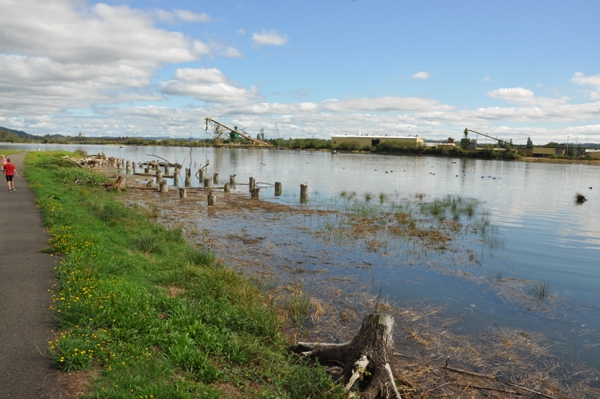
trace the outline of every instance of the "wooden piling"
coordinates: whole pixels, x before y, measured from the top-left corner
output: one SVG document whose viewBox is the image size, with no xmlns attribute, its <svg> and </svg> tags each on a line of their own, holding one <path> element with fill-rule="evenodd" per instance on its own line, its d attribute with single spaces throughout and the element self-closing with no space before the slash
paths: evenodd
<svg viewBox="0 0 600 399">
<path fill-rule="evenodd" d="M 136 163 L 134 162 L 132 162 L 132 169 L 134 176 L 136 173 Z"/>
<path fill-rule="evenodd" d="M 252 192 L 256 187 L 256 185 L 255 178 L 251 177 L 249 179 L 249 191 Z"/>
<path fill-rule="evenodd" d="M 131 163 L 130 161 L 126 161 L 126 174 L 130 174 L 131 172 Z"/>
<path fill-rule="evenodd" d="M 175 167 L 174 170 L 173 181 L 174 179 L 174 186 L 177 187 L 179 186 L 179 181 L 180 169 L 179 167 Z"/>
<path fill-rule="evenodd" d="M 160 183 L 160 192 L 163 193 L 167 193 L 169 191 L 168 188 L 168 184 L 166 180 L 162 180 Z"/>
<path fill-rule="evenodd" d="M 213 176 L 213 184 L 217 185 L 219 182 L 219 173 L 214 173 Z"/>
<path fill-rule="evenodd" d="M 205 173 L 204 169 L 199 169 L 198 174 L 198 178 L 200 182 L 203 182 L 205 177 Z"/>
<path fill-rule="evenodd" d="M 230 184 L 231 186 L 235 186 L 236 184 L 236 175 L 234 174 L 232 175 L 230 175 Z"/>
<path fill-rule="evenodd" d="M 214 206 L 216 202 L 216 196 L 211 193 L 210 192 L 207 196 L 207 200 L 208 206 Z"/>
<path fill-rule="evenodd" d="M 224 186 L 224 192 L 229 193 L 230 191 L 230 184 L 228 183 L 227 182 Z"/>
<path fill-rule="evenodd" d="M 151 180 L 147 182 L 146 187 L 150 188 L 154 188 L 155 186 L 154 180 Z"/>
<path fill-rule="evenodd" d="M 308 185 L 305 185 L 301 184 L 300 187 L 300 202 L 303 203 L 308 201 Z"/>
<path fill-rule="evenodd" d="M 188 198 L 187 197 L 187 190 L 185 188 L 181 188 L 179 189 L 180 199 Z"/>
<path fill-rule="evenodd" d="M 282 183 L 280 182 L 275 182 L 275 186 L 274 190 L 275 192 L 275 196 L 281 196 L 282 194 Z"/>
<path fill-rule="evenodd" d="M 164 173 L 165 175 L 169 175 L 170 173 L 170 168 L 169 163 L 165 163 L 164 166 Z"/>
<path fill-rule="evenodd" d="M 159 184 L 163 181 L 162 171 L 158 170 L 156 172 L 156 183 Z"/>
<path fill-rule="evenodd" d="M 251 199 L 260 199 L 259 192 L 260 192 L 260 188 L 254 188 L 251 192 Z"/>
<path fill-rule="evenodd" d="M 209 178 L 205 178 L 203 181 L 203 186 L 206 188 L 211 187 L 211 180 Z"/>
<path fill-rule="evenodd" d="M 185 171 L 185 187 L 191 187 L 191 170 L 190 168 L 186 168 Z"/>
</svg>

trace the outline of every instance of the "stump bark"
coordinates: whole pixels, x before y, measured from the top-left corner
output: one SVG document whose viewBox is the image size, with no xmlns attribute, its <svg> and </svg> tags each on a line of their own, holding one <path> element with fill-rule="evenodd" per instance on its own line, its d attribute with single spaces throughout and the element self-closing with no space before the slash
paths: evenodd
<svg viewBox="0 0 600 399">
<path fill-rule="evenodd" d="M 392 370 L 393 348 L 393 332 L 394 320 L 392 316 L 380 314 L 367 314 L 363 319 L 361 327 L 357 335 L 350 341 L 342 344 L 320 343 L 311 343 L 299 342 L 291 348 L 293 352 L 318 360 L 322 364 L 334 363 L 343 365 L 343 378 L 346 391 L 351 392 L 355 390 L 359 379 L 366 384 L 358 396 L 362 399 L 373 399 L 377 398 L 396 399 L 402 399 L 397 389 Z"/>
</svg>

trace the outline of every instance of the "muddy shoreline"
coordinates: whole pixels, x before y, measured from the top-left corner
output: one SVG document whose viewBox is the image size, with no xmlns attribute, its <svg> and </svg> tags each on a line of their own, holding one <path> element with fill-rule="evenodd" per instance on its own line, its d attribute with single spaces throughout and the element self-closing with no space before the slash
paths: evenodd
<svg viewBox="0 0 600 399">
<path fill-rule="evenodd" d="M 551 343 L 542 334 L 490 325 L 485 334 L 455 334 L 449 330 L 460 330 L 460 318 L 448 318 L 443 307 L 414 302 L 409 306 L 395 304 L 373 293 L 373 288 L 368 282 L 355 280 L 353 270 L 370 268 L 369 262 L 350 262 L 327 258 L 328 247 L 336 243 L 324 243 L 315 252 L 308 253 L 302 246 L 303 238 L 312 239 L 312 233 L 303 220 L 319 216 L 319 211 L 305 207 L 285 205 L 267 201 L 251 200 L 249 195 L 216 191 L 217 205 L 211 208 L 206 205 L 206 193 L 201 189 L 189 190 L 187 199 L 181 200 L 177 188 L 165 193 L 144 189 L 145 180 L 127 175 L 128 190 L 119 198 L 125 203 L 138 205 L 152 210 L 158 222 L 172 228 L 180 228 L 188 241 L 194 245 L 213 251 L 221 262 L 238 270 L 259 285 L 276 308 L 289 321 L 286 331 L 291 345 L 297 341 L 342 342 L 354 337 L 363 314 L 376 311 L 391 314 L 396 319 L 396 374 L 404 383 L 403 392 L 406 397 L 411 397 L 411 386 L 425 387 L 442 396 L 461 398 L 493 397 L 500 398 L 512 397 L 502 376 L 511 376 L 514 385 L 526 387 L 552 397 L 599 397 L 600 390 L 591 384 L 600 377 L 600 373 L 574 364 L 567 365 L 550 353 Z M 307 313 L 297 315 L 293 304 L 308 301 Z M 519 294 L 522 282 L 508 281 L 502 287 L 509 287 Z M 444 368 L 448 361 L 451 368 L 494 377 L 486 378 L 466 373 L 454 372 Z M 107 174 L 115 176 L 114 170 L 105 170 Z M 466 385 L 479 387 L 465 390 Z M 505 294 L 515 298 L 519 295 Z"/>
</svg>

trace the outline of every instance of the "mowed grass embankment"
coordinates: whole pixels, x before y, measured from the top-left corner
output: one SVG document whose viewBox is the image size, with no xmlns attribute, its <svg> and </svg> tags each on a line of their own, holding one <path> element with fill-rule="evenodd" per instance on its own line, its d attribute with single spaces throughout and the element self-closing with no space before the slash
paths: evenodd
<svg viewBox="0 0 600 399">
<path fill-rule="evenodd" d="M 308 365 L 290 356 L 286 350 L 287 343 L 282 328 L 285 322 L 257 288 L 230 268 L 215 263 L 213 255 L 188 245 L 178 230 L 169 230 L 155 223 L 149 210 L 138 207 L 128 207 L 114 200 L 118 193 L 107 192 L 100 184 L 107 178 L 76 166 L 62 157 L 63 152 L 31 152 L 26 157 L 27 177 L 52 238 L 47 251 L 62 258 L 55 271 L 60 283 L 53 294 L 52 314 L 57 318 L 56 340 L 49 342 L 49 352 L 56 367 L 65 372 L 89 370 L 90 385 L 84 397 L 98 398 L 343 398 L 341 388 L 334 385 L 321 368 Z"/>
</svg>

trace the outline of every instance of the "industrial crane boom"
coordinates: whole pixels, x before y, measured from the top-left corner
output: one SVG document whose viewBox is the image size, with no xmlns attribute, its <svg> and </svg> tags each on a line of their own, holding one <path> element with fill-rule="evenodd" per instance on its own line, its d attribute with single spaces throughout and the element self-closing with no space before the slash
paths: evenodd
<svg viewBox="0 0 600 399">
<path fill-rule="evenodd" d="M 478 135 L 480 135 L 494 140 L 498 142 L 499 144 L 499 146 L 502 143 L 510 144 L 506 140 L 500 139 L 496 137 L 491 136 L 486 134 L 475 131 L 471 129 L 465 128 L 464 132 L 465 136 L 465 138 L 467 138 L 468 132 L 472 132 Z"/>
<path fill-rule="evenodd" d="M 223 129 L 226 129 L 233 133 L 245 138 L 246 139 L 251 141 L 253 145 L 264 146 L 271 146 L 271 144 L 258 139 L 253 138 L 247 134 L 239 131 L 239 130 L 231 128 L 209 117 L 205 117 L 206 125 L 206 130 L 208 130 L 209 124 L 213 130 L 215 139 L 215 143 L 218 145 L 223 145 L 221 138 L 223 134 Z"/>
</svg>

